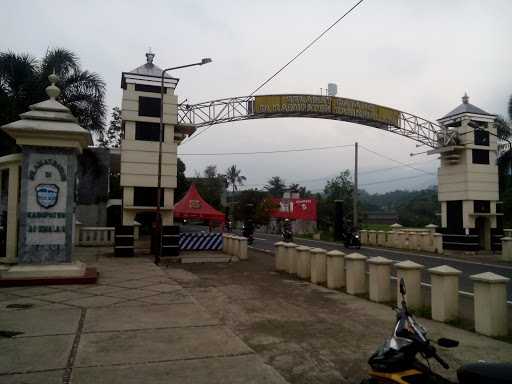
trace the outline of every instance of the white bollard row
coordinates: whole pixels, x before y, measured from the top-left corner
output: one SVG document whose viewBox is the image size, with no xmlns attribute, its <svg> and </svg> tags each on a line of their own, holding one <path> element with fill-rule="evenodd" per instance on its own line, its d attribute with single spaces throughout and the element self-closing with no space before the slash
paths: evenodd
<svg viewBox="0 0 512 384">
<path fill-rule="evenodd" d="M 361 245 L 385 247 L 404 249 L 415 251 L 423 251 L 441 254 L 443 253 L 442 235 L 436 232 L 437 226 L 433 224 L 427 225 L 423 231 L 402 229 L 404 228 L 398 224 L 393 224 L 390 231 L 361 230 L 360 235 Z M 512 253 L 512 237 L 510 247 Z"/>
<path fill-rule="evenodd" d="M 248 260 L 248 245 L 247 238 L 228 233 L 224 233 L 223 236 L 223 248 L 222 246 L 223 253 L 234 256 L 238 257 L 239 260 Z"/>
<path fill-rule="evenodd" d="M 292 243 L 276 242 L 275 270 L 295 275 L 302 279 L 308 279 L 314 284 L 326 284 L 329 289 L 340 289 L 345 287 L 347 293 L 354 295 L 369 294 L 369 300 L 380 303 L 387 303 L 393 301 L 391 280 L 393 261 L 382 257 L 375 257 L 368 259 L 363 255 L 356 253 L 345 255 L 342 251 L 334 250 L 328 252 L 324 249 L 301 246 Z M 474 319 L 476 332 L 489 336 L 505 336 L 508 332 L 507 296 L 507 284 L 510 279 L 490 272 L 470 276 L 474 283 Z M 445 265 L 428 269 L 431 279 L 431 290 L 430 305 L 433 320 L 447 322 L 457 319 L 459 315 L 459 280 L 461 271 Z M 399 290 L 400 277 L 404 279 L 407 295 L 408 306 L 412 309 L 420 309 L 424 307 L 421 279 L 425 266 L 414 262 L 407 260 L 394 264 L 397 275 L 396 283 L 397 301 L 399 305 L 402 299 Z M 425 240 L 422 232 L 418 242 Z M 369 271 L 368 278 L 366 272 L 367 264 Z M 225 247 L 230 248 L 230 240 Z M 401 231 L 393 232 L 400 235 Z"/>
</svg>

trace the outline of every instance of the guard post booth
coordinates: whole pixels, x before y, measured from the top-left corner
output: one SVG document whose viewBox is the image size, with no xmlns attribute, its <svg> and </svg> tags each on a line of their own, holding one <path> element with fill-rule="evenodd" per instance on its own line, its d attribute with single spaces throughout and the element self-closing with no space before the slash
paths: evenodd
<svg viewBox="0 0 512 384">
<path fill-rule="evenodd" d="M 56 101 L 61 91 L 55 84 L 59 79 L 55 74 L 48 76 L 51 83 L 45 90 L 50 99 L 30 106 L 30 110 L 20 115 L 21 119 L 0 127 L 0 138 L 3 142 L 0 158 L 0 224 L 2 235 L 0 254 L 0 285 L 15 285 L 34 284 L 47 278 L 79 280 L 88 277 L 85 263 L 72 263 L 73 238 L 75 219 L 77 156 L 83 149 L 92 143 L 90 133 L 78 125 L 75 118 L 67 107 Z"/>
</svg>

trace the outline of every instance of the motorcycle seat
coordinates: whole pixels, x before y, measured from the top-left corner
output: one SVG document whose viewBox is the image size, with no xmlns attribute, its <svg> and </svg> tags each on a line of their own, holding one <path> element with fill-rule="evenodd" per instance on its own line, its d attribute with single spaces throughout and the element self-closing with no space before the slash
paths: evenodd
<svg viewBox="0 0 512 384">
<path fill-rule="evenodd" d="M 457 374 L 458 380 L 460 384 L 499 384 L 512 383 L 512 363 L 487 363 L 483 362 L 481 363 L 473 363 L 464 365 L 458 369 Z"/>
</svg>

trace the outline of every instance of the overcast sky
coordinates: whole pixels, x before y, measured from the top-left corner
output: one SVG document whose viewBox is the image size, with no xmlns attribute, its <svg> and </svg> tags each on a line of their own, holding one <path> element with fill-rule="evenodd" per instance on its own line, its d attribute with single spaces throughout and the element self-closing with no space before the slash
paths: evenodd
<svg viewBox="0 0 512 384">
<path fill-rule="evenodd" d="M 187 97 L 189 103 L 248 94 L 354 4 L 354 0 L 172 1 L 16 1 L 4 0 L 0 17 L 0 49 L 27 52 L 40 58 L 48 47 L 64 47 L 72 50 L 80 57 L 83 68 L 99 73 L 107 82 L 107 103 L 110 108 L 121 104 L 120 80 L 122 71 L 128 71 L 144 63 L 148 46 L 156 53 L 155 64 L 164 67 L 186 64 L 210 56 L 214 63 L 171 73 L 181 80 L 176 91 L 181 102 Z M 357 99 L 392 107 L 435 121 L 461 103 L 461 96 L 467 91 L 473 104 L 491 113 L 506 114 L 507 99 L 512 92 L 512 51 L 509 46 L 512 35 L 512 0 L 439 0 L 421 1 L 399 0 L 366 0 L 305 54 L 261 90 L 258 94 L 301 93 L 318 94 L 330 81 L 338 84 L 339 96 Z M 352 144 L 357 141 L 368 148 L 402 162 L 419 162 L 415 167 L 435 173 L 439 161 L 433 156 L 420 155 L 410 158 L 409 153 L 424 151 L 411 140 L 370 127 L 320 119 L 267 119 L 215 125 L 203 135 L 179 148 L 190 175 L 213 163 L 222 171 L 235 163 L 248 178 L 247 185 L 260 186 L 271 176 L 279 175 L 289 182 L 300 181 L 315 191 L 322 188 L 326 178 L 353 166 L 353 148 L 261 156 L 215 157 L 184 156 L 188 153 L 251 151 Z M 370 192 L 422 188 L 435 183 L 435 176 L 404 168 L 385 170 L 398 164 L 361 149 L 360 154 L 361 186 Z"/>
</svg>

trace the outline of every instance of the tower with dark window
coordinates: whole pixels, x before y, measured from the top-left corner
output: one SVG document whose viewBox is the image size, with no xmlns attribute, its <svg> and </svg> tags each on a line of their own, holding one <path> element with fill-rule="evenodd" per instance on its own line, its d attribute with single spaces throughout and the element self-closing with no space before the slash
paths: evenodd
<svg viewBox="0 0 512 384">
<path fill-rule="evenodd" d="M 122 107 L 122 129 L 120 179 L 120 184 L 123 190 L 122 225 L 133 225 L 137 214 L 152 215 L 156 208 L 157 200 L 158 155 L 160 131 L 160 98 L 162 69 L 153 63 L 154 53 L 147 53 L 145 64 L 129 72 L 122 72 L 121 86 L 123 90 Z M 174 192 L 177 181 L 177 147 L 183 136 L 176 127 L 177 119 L 177 97 L 174 92 L 179 80 L 166 74 L 164 78 L 163 117 L 164 129 L 163 133 L 161 179 L 162 192 L 160 201 L 163 224 L 170 225 L 173 221 Z"/>
<path fill-rule="evenodd" d="M 479 247 L 487 250 L 491 248 L 491 229 L 497 228 L 497 216 L 496 205 L 499 199 L 498 182 L 498 169 L 496 164 L 497 148 L 496 130 L 494 123 L 496 117 L 469 103 L 469 97 L 465 94 L 462 99 L 463 103 L 443 117 L 437 121 L 447 129 L 447 134 L 454 138 L 449 144 L 435 151 L 441 154 L 441 165 L 438 171 L 438 198 L 441 204 L 441 223 L 446 233 L 456 235 L 476 235 Z"/>
</svg>

